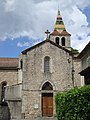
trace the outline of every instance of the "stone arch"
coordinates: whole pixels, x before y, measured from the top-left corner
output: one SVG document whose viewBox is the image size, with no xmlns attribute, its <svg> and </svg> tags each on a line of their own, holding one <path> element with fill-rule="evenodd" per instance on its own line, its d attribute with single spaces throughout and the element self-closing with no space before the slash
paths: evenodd
<svg viewBox="0 0 90 120">
<path fill-rule="evenodd" d="M 56 37 L 55 39 L 55 43 L 59 45 L 59 37 Z"/>
<path fill-rule="evenodd" d="M 61 45 L 64 46 L 65 46 L 65 41 L 66 43 L 65 38 L 66 37 L 62 37 L 61 40 Z"/>
<path fill-rule="evenodd" d="M 56 91 L 56 88 L 54 84 L 55 83 L 50 82 L 52 81 L 47 80 L 43 82 L 42 82 L 40 86 L 40 90 L 42 90 L 43 85 L 46 83 L 50 83 L 52 86 L 54 91 L 55 89 Z"/>
<path fill-rule="evenodd" d="M 47 82 L 43 84 L 45 85 L 42 86 L 42 90 L 53 90 L 53 88 L 52 84 L 49 83 L 51 82 Z"/>
</svg>

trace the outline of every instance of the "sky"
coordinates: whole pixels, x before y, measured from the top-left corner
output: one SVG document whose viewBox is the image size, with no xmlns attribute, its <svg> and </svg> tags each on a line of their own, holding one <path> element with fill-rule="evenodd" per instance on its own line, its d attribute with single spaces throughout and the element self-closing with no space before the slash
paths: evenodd
<svg viewBox="0 0 90 120">
<path fill-rule="evenodd" d="M 0 0 L 0 57 L 18 57 L 21 52 L 27 48 L 28 48 L 44 40 L 46 36 L 44 32 L 48 29 L 51 33 L 53 31 L 55 22 L 56 20 L 58 8 L 59 8 L 62 17 L 67 31 L 70 33 L 71 33 L 71 45 L 72 47 L 81 51 L 90 40 L 90 0 L 67 0 L 67 3 L 66 0 Z"/>
</svg>

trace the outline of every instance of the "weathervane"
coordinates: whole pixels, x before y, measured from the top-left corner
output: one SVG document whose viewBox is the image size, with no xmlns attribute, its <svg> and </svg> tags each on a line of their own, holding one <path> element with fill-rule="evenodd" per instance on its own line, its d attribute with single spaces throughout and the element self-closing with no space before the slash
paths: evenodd
<svg viewBox="0 0 90 120">
<path fill-rule="evenodd" d="M 49 39 L 49 35 L 50 33 L 48 29 L 45 33 L 47 36 L 46 40 L 47 39 Z"/>
</svg>

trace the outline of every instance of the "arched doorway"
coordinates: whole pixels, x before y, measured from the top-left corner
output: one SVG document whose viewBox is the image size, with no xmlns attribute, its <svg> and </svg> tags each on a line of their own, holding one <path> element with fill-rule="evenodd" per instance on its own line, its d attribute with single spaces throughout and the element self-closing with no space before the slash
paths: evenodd
<svg viewBox="0 0 90 120">
<path fill-rule="evenodd" d="M 53 93 L 51 91 L 53 90 L 53 86 L 48 82 L 47 82 L 42 86 L 42 90 L 46 92 L 43 92 L 42 95 L 42 116 L 47 117 L 52 117 L 53 115 Z M 50 91 L 50 92 L 49 93 L 49 91 Z"/>
</svg>

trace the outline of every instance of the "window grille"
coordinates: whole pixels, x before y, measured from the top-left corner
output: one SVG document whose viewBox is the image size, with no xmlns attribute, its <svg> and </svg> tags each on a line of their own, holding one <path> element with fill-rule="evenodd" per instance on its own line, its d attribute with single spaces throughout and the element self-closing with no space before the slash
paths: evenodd
<svg viewBox="0 0 90 120">
<path fill-rule="evenodd" d="M 46 73 L 50 72 L 50 57 L 46 56 L 44 59 L 44 72 Z"/>
</svg>

